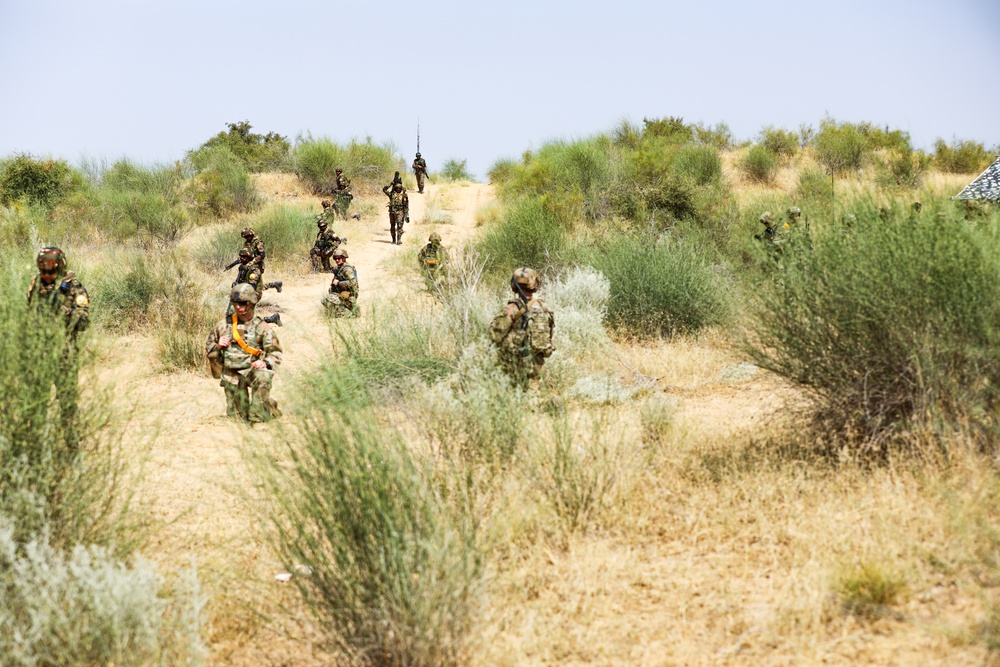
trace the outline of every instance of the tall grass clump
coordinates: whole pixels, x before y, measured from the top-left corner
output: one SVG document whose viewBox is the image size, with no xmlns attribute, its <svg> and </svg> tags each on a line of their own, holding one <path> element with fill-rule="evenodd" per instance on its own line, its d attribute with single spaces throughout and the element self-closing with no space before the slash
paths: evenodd
<svg viewBox="0 0 1000 667">
<path fill-rule="evenodd" d="M 279 204 L 275 204 L 265 208 L 246 219 L 245 225 L 253 228 L 260 239 L 264 242 L 267 254 L 268 266 L 298 261 L 305 261 L 314 238 L 316 229 L 313 217 L 308 213 L 297 208 Z M 226 264 L 237 258 L 243 239 L 237 234 L 230 232 L 227 236 L 232 244 L 231 257 Z"/>
<path fill-rule="evenodd" d="M 603 324 L 611 295 L 611 282 L 599 271 L 589 266 L 578 266 L 565 270 L 554 279 L 542 285 L 542 294 L 546 304 L 558 314 L 558 326 L 555 332 L 555 348 L 569 350 L 576 354 L 587 355 L 602 347 L 608 340 Z"/>
<path fill-rule="evenodd" d="M 153 304 L 156 299 L 169 291 L 171 276 L 168 268 L 157 257 L 143 253 L 114 252 L 91 271 L 87 284 L 91 294 L 93 319 L 98 323 L 118 332 L 127 332 L 149 324 Z"/>
<path fill-rule="evenodd" d="M 59 199 L 82 185 L 82 178 L 70 168 L 64 160 L 39 159 L 27 154 L 18 154 L 0 161 L 0 204 L 8 205 L 16 201 L 48 207 L 57 203 Z"/>
<path fill-rule="evenodd" d="M 22 545 L 10 523 L 0 516 L 0 629 L 0 654 L 9 667 L 117 665 L 138 666 L 155 664 L 200 665 L 207 652 L 200 636 L 204 603 L 193 571 L 183 573 L 176 591 L 168 597 L 153 566 L 139 557 L 127 566 L 105 548 L 77 545 L 65 552 L 53 546 L 43 534 Z"/>
<path fill-rule="evenodd" d="M 338 144 L 326 137 L 315 138 L 310 135 L 298 136 L 291 155 L 296 176 L 316 194 L 329 194 L 335 185 L 336 168 L 342 168 L 346 176 L 351 180 L 355 195 L 380 192 L 381 186 L 390 181 L 395 171 L 404 169 L 405 165 L 391 142 L 377 144 L 368 136 L 363 142 L 355 139 L 344 145 Z"/>
<path fill-rule="evenodd" d="M 917 151 L 907 148 L 902 150 L 892 151 L 885 151 L 881 159 L 877 162 L 876 181 L 882 188 L 902 190 L 914 190 L 920 188 L 932 162 L 932 158 L 921 151 Z"/>
<path fill-rule="evenodd" d="M 197 207 L 203 217 L 222 217 L 255 211 L 262 204 L 263 199 L 250 173 L 239 158 L 224 145 L 198 152 L 194 165 L 196 172 L 189 186 Z"/>
<path fill-rule="evenodd" d="M 444 163 L 440 172 L 440 176 L 446 180 L 451 182 L 464 181 L 472 181 L 473 179 L 467 168 L 467 160 L 460 160 L 453 158 L 449 158 Z"/>
<path fill-rule="evenodd" d="M 956 139 L 949 145 L 940 138 L 935 141 L 934 163 L 939 169 L 950 173 L 969 174 L 978 173 L 985 169 L 996 159 L 996 155 L 986 150 L 982 143 L 970 140 L 960 141 Z"/>
<path fill-rule="evenodd" d="M 217 134 L 197 149 L 188 153 L 187 158 L 198 169 L 204 168 L 211 159 L 212 151 L 219 147 L 224 147 L 233 154 L 249 172 L 266 172 L 282 170 L 286 166 L 291 146 L 286 137 L 273 132 L 263 135 L 251 131 L 253 126 L 246 120 L 235 123 L 226 123 L 228 130 Z"/>
<path fill-rule="evenodd" d="M 722 164 L 718 152 L 714 147 L 707 145 L 690 145 L 680 149 L 675 157 L 673 168 L 680 177 L 688 179 L 701 186 L 719 184 L 722 178 Z"/>
<path fill-rule="evenodd" d="M 567 233 L 558 216 L 538 198 L 526 198 L 506 208 L 498 222 L 490 226 L 477 244 L 477 250 L 483 256 L 489 271 L 495 274 L 511 273 L 517 267 L 525 266 L 539 269 L 560 262 L 563 251 L 567 245 Z"/>
<path fill-rule="evenodd" d="M 773 182 L 778 170 L 778 157 L 773 151 L 761 144 L 755 144 L 748 148 L 739 163 L 739 168 L 746 179 L 752 182 L 768 185 Z"/>
<path fill-rule="evenodd" d="M 813 139 L 813 143 L 818 161 L 833 173 L 855 172 L 865 166 L 875 148 L 867 135 L 858 125 L 849 123 L 840 123 L 828 118 L 821 121 L 819 130 Z"/>
<path fill-rule="evenodd" d="M 261 462 L 273 498 L 275 547 L 289 569 L 306 573 L 293 579 L 311 610 L 330 630 L 331 638 L 360 665 L 464 665 L 469 658 L 481 602 L 482 558 L 474 523 L 460 505 L 453 505 L 438 494 L 424 465 L 415 459 L 399 434 L 365 411 L 349 410 L 338 416 L 330 411 L 314 412 L 301 425 L 302 442 L 286 449 L 287 463 Z"/>
<path fill-rule="evenodd" d="M 771 151 L 775 155 L 782 159 L 787 159 L 793 157 L 799 149 L 799 133 L 778 128 L 771 126 L 766 126 L 761 131 L 758 137 L 758 144 Z"/>
<path fill-rule="evenodd" d="M 815 238 L 810 250 L 785 252 L 781 281 L 760 294 L 762 305 L 753 325 L 754 343 L 747 350 L 754 361 L 804 388 L 814 400 L 813 422 L 821 442 L 851 445 L 853 452 L 884 454 L 894 446 L 906 447 L 905 433 L 924 427 L 946 433 L 963 425 L 984 448 L 993 450 L 1000 358 L 997 323 L 1000 317 L 997 221 L 979 227 L 958 222 L 942 234 L 935 202 L 929 202 L 922 213 L 903 220 L 880 220 L 874 204 L 854 208 L 858 221 L 849 236 L 836 233 Z"/>
<path fill-rule="evenodd" d="M 655 238 L 649 235 L 633 235 L 612 239 L 590 252 L 587 261 L 610 281 L 610 299 L 607 306 L 607 322 L 612 329 L 643 338 L 689 333 L 723 321 L 727 310 L 723 285 L 707 259 L 692 244 Z"/>
</svg>

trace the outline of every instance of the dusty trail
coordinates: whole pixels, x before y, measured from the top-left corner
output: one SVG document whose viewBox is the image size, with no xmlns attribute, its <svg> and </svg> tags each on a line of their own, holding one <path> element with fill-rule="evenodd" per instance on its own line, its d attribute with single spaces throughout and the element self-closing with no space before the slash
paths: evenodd
<svg viewBox="0 0 1000 667">
<path fill-rule="evenodd" d="M 196 562 L 209 603 L 211 657 L 208 664 L 260 664 L 261 653 L 290 657 L 300 665 L 303 647 L 274 634 L 254 609 L 267 609 L 284 594 L 274 588 L 286 586 L 273 580 L 280 567 L 270 554 L 262 538 L 260 522 L 245 502 L 250 482 L 239 449 L 248 429 L 226 418 L 223 391 L 207 374 L 179 373 L 164 375 L 157 372 L 153 334 L 119 339 L 103 353 L 104 377 L 115 383 L 117 393 L 133 412 L 133 433 L 157 433 L 143 442 L 148 452 L 145 495 L 150 499 L 157 531 L 146 551 L 166 572 Z M 333 227 L 348 238 L 349 261 L 359 271 L 361 308 L 364 314 L 373 302 L 419 298 L 415 254 L 433 230 L 442 234 L 448 247 L 459 244 L 474 232 L 476 207 L 492 198 L 490 185 L 428 185 L 425 194 L 410 193 L 411 223 L 406 225 L 403 246 L 391 245 L 383 196 L 375 200 L 377 215 Z M 331 281 L 328 274 L 281 275 L 281 271 L 269 268 L 266 280 L 284 280 L 283 293 L 267 290 L 259 307 L 262 312 L 281 311 L 284 326 L 278 330 L 285 354 L 272 395 L 286 406 L 297 386 L 295 377 L 313 367 L 330 344 L 330 332 L 319 301 Z M 424 220 L 429 204 L 436 219 L 449 214 L 451 222 L 437 225 Z M 270 424 L 253 428 L 255 438 L 277 433 Z M 225 294 L 233 275 L 231 271 L 214 286 Z M 320 211 L 319 199 L 302 196 L 313 211 Z M 234 246 L 239 245 L 237 223 L 233 223 Z"/>
</svg>

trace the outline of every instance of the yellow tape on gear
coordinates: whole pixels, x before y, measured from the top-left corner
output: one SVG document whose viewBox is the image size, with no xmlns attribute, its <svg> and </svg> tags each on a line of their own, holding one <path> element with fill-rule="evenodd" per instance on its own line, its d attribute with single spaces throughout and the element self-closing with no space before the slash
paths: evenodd
<svg viewBox="0 0 1000 667">
<path fill-rule="evenodd" d="M 233 313 L 232 318 L 232 330 L 233 338 L 244 351 L 252 356 L 256 357 L 262 355 L 263 351 L 248 346 L 243 339 L 238 330 L 238 317 L 236 313 Z"/>
</svg>

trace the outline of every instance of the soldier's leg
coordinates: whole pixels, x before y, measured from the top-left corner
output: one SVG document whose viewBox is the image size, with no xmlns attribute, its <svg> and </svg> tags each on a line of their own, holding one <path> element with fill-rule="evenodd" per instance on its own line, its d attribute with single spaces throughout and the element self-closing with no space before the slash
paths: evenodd
<svg viewBox="0 0 1000 667">
<path fill-rule="evenodd" d="M 424 193 L 424 182 L 425 176 L 423 172 L 417 172 L 416 176 L 418 188 L 418 193 Z"/>
<path fill-rule="evenodd" d="M 240 382 L 236 384 L 224 381 L 222 383 L 224 388 L 227 402 L 227 416 L 231 418 L 246 421 L 249 419 L 249 403 L 248 388 L 245 382 L 240 377 Z"/>
<path fill-rule="evenodd" d="M 277 406 L 270 398 L 270 392 L 273 381 L 274 372 L 267 369 L 255 369 L 251 371 L 249 384 L 252 396 L 249 408 L 249 422 L 267 422 L 273 418 L 272 408 Z"/>
<path fill-rule="evenodd" d="M 324 267 L 329 262 L 323 262 L 323 259 L 316 248 L 312 248 L 310 252 L 310 257 L 311 267 L 313 271 L 319 271 L 322 261 Z"/>
</svg>

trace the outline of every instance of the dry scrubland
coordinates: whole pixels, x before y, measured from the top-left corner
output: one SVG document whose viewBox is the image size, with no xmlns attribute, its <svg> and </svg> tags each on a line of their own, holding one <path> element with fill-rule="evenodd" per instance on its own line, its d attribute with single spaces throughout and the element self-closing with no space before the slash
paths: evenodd
<svg viewBox="0 0 1000 667">
<path fill-rule="evenodd" d="M 411 223 L 400 249 L 389 244 L 382 194 L 359 187 L 361 220 L 335 224 L 360 274 L 362 317 L 329 323 L 318 306 L 329 277 L 308 272 L 305 260 L 320 199 L 291 174 L 254 175 L 258 200 L 251 210 L 184 224 L 174 239 L 143 244 L 67 236 L 71 263 L 93 294 L 95 318 L 88 392 L 110 390 L 113 409 L 128 416 L 120 444 L 138 483 L 136 511 L 147 525 L 140 548 L 122 556 L 134 571 L 141 552 L 158 573 L 165 637 L 185 637 L 191 649 L 134 661 L 243 665 L 376 664 L 424 665 L 626 664 L 661 665 L 861 664 L 978 665 L 991 660 L 996 644 L 1000 496 L 989 420 L 941 400 L 916 403 L 887 431 L 847 408 L 815 416 L 824 395 L 809 376 L 772 373 L 752 350 L 765 345 L 753 322 L 768 294 L 786 294 L 802 260 L 794 249 L 775 263 L 753 238 L 760 210 L 802 205 L 818 240 L 841 238 L 840 214 L 852 210 L 876 220 L 878 206 L 891 206 L 903 226 L 909 202 L 918 197 L 941 224 L 960 224 L 948 199 L 971 178 L 925 168 L 917 189 L 880 187 L 877 167 L 866 165 L 834 178 L 835 199 L 810 189 L 802 174 L 820 168 L 816 150 L 796 150 L 762 180 L 747 171 L 747 147 L 722 151 L 716 175 L 686 194 L 670 183 L 641 182 L 634 202 L 568 181 L 557 195 L 546 189 L 545 153 L 494 166 L 495 186 L 433 180 L 422 198 L 411 189 Z M 250 429 L 227 421 L 222 390 L 201 368 L 198 350 L 207 325 L 222 313 L 232 274 L 217 271 L 235 254 L 243 225 L 252 223 L 275 251 L 265 280 L 284 279 L 283 293 L 266 292 L 260 310 L 282 313 L 285 360 L 273 392 L 285 411 L 283 419 Z M 545 270 L 544 298 L 556 308 L 557 347 L 541 389 L 526 396 L 497 375 L 483 329 L 504 297 L 510 260 Z M 593 250 L 624 259 L 617 235 L 634 235 L 664 254 L 717 245 L 733 261 L 706 258 L 715 291 L 665 323 L 618 309 L 614 273 Z M 441 233 L 454 256 L 446 283 L 430 288 L 416 272 L 416 252 L 432 231 Z M 123 284 L 122 292 L 154 285 L 145 305 L 117 299 L 113 316 L 100 315 L 101 291 Z M 7 272 L 8 285 L 27 280 L 30 249 Z M 677 281 L 699 276 L 697 263 L 676 270 Z M 515 186 L 541 196 L 541 203 L 511 194 Z M 637 165 L 643 170 L 642 136 L 636 136 Z M 847 427 L 823 431 L 838 415 Z M 543 238 L 550 222 L 563 236 Z M 18 223 L 8 206 L 4 226 Z"/>
</svg>

